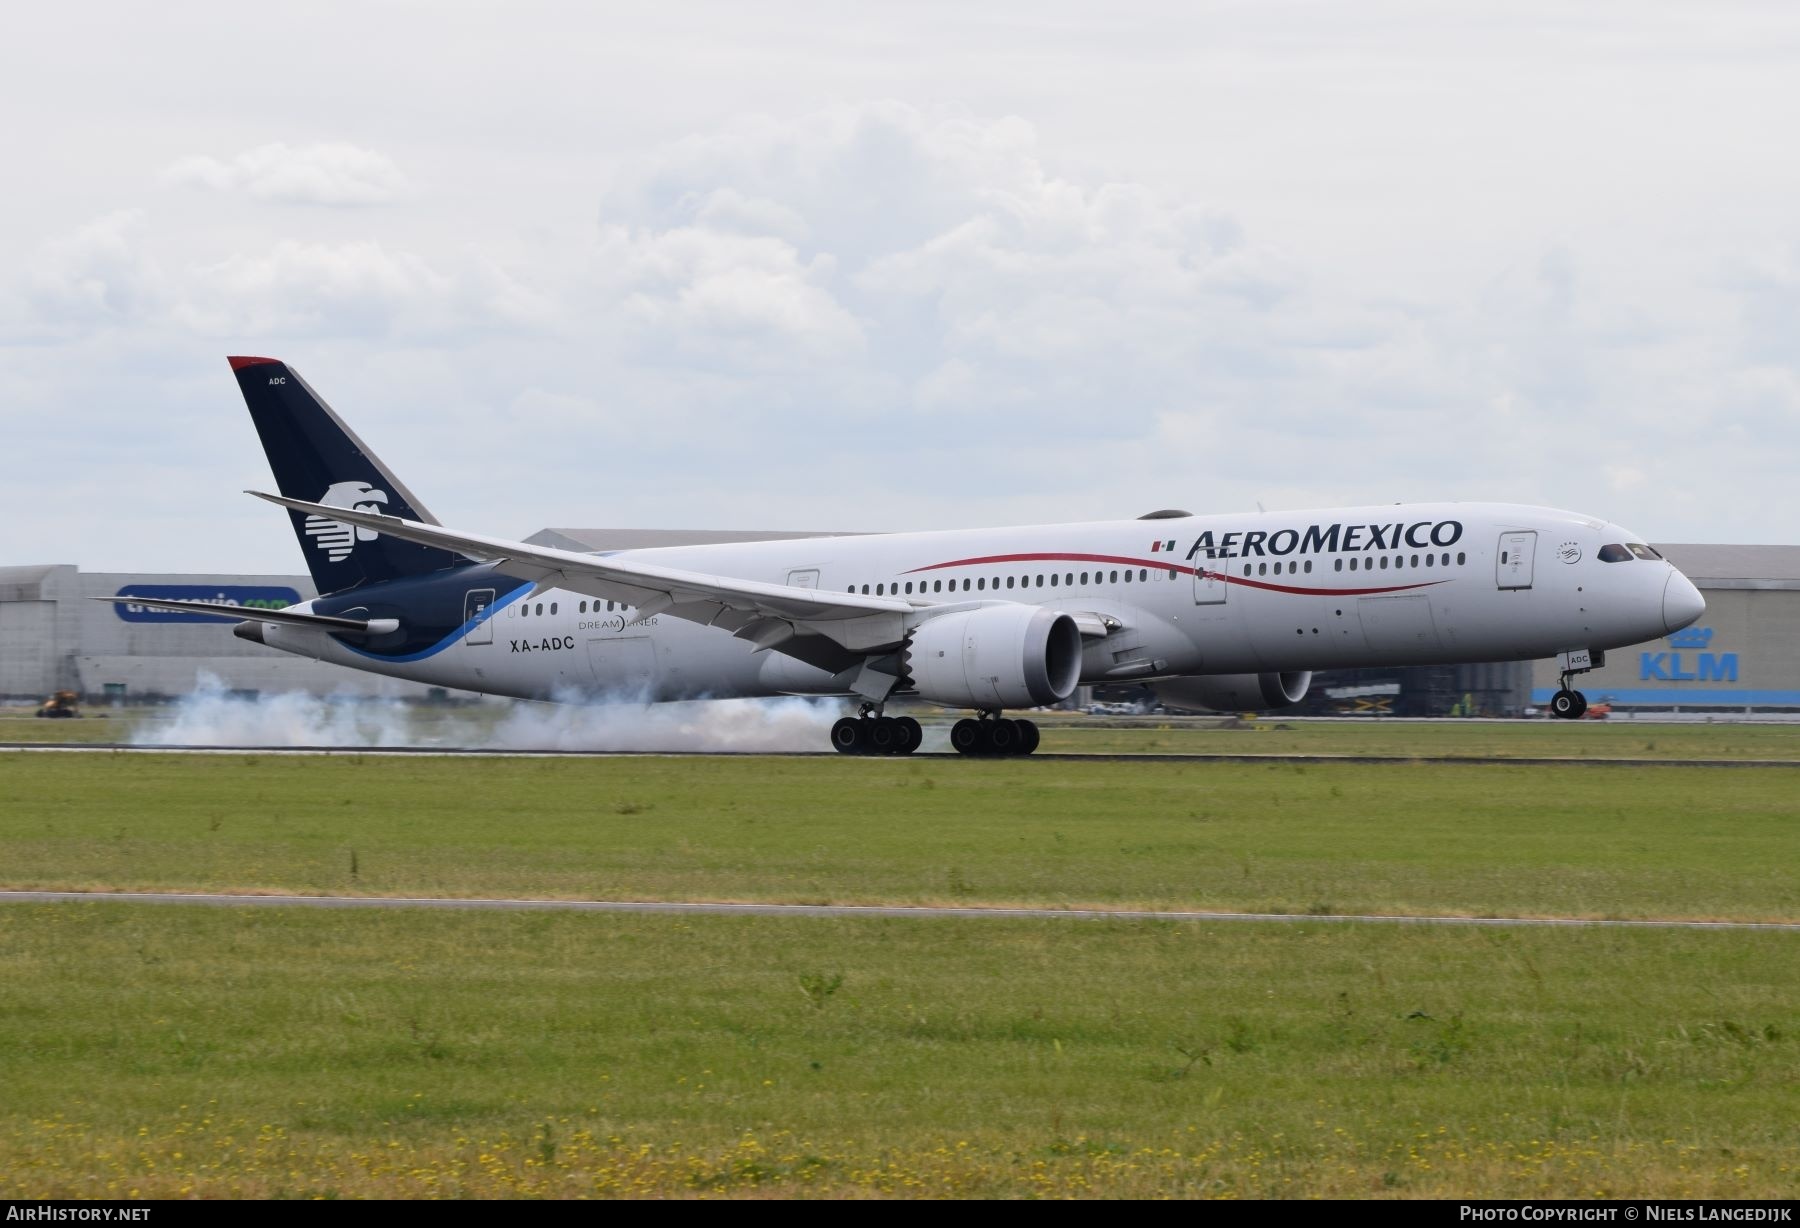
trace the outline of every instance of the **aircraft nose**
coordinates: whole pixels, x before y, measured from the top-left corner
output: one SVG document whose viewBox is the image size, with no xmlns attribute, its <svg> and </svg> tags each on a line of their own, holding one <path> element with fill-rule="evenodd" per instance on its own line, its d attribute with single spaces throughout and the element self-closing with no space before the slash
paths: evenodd
<svg viewBox="0 0 1800 1228">
<path fill-rule="evenodd" d="M 1692 624 L 1705 612 L 1705 601 L 1699 591 L 1687 577 L 1678 571 L 1671 569 L 1671 574 L 1666 582 L 1663 597 L 1663 615 L 1667 633 L 1672 633 Z"/>
</svg>

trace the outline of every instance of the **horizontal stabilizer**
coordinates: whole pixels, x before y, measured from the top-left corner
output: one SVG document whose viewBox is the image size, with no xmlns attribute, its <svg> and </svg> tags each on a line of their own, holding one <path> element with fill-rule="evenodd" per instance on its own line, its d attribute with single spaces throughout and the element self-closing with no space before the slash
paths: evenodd
<svg viewBox="0 0 1800 1228">
<path fill-rule="evenodd" d="M 338 617 L 280 609 L 250 608 L 226 603 L 133 596 L 91 597 L 90 599 L 118 604 L 127 604 L 177 612 L 214 615 L 256 622 L 269 622 L 311 627 L 337 632 L 372 635 L 387 634 L 399 629 L 399 620 L 390 618 L 378 619 L 363 619 Z"/>
</svg>

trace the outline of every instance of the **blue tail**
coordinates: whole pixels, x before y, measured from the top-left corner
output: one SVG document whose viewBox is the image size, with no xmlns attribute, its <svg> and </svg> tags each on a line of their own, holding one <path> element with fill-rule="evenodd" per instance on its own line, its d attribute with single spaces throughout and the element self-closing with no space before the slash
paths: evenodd
<svg viewBox="0 0 1800 1228">
<path fill-rule="evenodd" d="M 283 495 L 313 502 L 383 512 L 426 523 L 439 523 L 388 469 L 288 365 L 275 359 L 233 356 L 229 360 L 270 463 L 277 486 Z M 292 524 L 318 591 L 323 595 L 440 571 L 467 562 L 459 556 L 442 549 L 405 542 L 319 516 L 290 511 Z"/>
</svg>

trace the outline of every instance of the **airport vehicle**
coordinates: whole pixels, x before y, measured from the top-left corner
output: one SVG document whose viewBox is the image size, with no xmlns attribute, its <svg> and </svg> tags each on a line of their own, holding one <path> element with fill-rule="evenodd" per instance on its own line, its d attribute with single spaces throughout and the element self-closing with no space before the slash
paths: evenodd
<svg viewBox="0 0 1800 1228">
<path fill-rule="evenodd" d="M 235 635 L 281 650 L 437 686 L 543 700 L 601 694 L 656 700 L 785 695 L 849 696 L 860 708 L 834 725 L 831 742 L 842 753 L 912 753 L 920 742 L 917 722 L 883 713 L 901 695 L 975 713 L 953 726 L 951 744 L 963 754 L 1025 754 L 1037 747 L 1037 726 L 1002 712 L 1062 701 L 1081 683 L 1151 682 L 1168 704 L 1233 712 L 1278 708 L 1301 700 L 1318 668 L 1558 658 L 1564 684 L 1551 705 L 1558 717 L 1579 718 L 1586 703 L 1570 680 L 1603 662 L 1605 650 L 1662 637 L 1698 619 L 1705 603 L 1690 581 L 1627 529 L 1574 511 L 1491 503 L 1437 503 L 1210 516 L 1163 510 L 1138 519 L 580 553 L 445 528 L 288 365 L 272 358 L 229 359 L 281 492 L 257 495 L 286 509 L 321 596 L 280 611 L 133 596 L 133 603 L 239 617 Z"/>
<path fill-rule="evenodd" d="M 36 712 L 36 716 L 42 718 L 64 719 L 80 717 L 78 693 L 68 690 L 56 691 L 48 697 Z"/>
</svg>

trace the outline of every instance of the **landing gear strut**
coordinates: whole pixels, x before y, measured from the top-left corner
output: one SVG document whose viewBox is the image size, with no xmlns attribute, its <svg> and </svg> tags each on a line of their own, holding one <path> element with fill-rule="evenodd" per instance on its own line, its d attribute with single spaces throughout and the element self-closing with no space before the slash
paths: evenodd
<svg viewBox="0 0 1800 1228">
<path fill-rule="evenodd" d="M 1001 717 L 998 712 L 983 712 L 979 719 L 963 718 L 951 728 L 951 746 L 960 754 L 995 757 L 1032 754 L 1038 747 L 1041 736 L 1035 723 L 1025 719 L 1012 720 Z"/>
<path fill-rule="evenodd" d="M 857 717 L 844 717 L 834 723 L 831 733 L 832 747 L 840 753 L 863 755 L 911 755 L 923 741 L 921 725 L 911 717 L 890 718 L 882 715 L 879 706 L 865 704 Z"/>
</svg>

